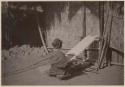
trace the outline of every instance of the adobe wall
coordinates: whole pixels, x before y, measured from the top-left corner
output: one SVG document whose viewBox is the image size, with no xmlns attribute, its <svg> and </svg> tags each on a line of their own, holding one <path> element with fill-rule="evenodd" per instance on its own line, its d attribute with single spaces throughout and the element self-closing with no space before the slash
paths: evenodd
<svg viewBox="0 0 125 87">
<path fill-rule="evenodd" d="M 69 9 L 69 8 L 67 5 L 65 9 L 62 13 L 61 11 L 61 23 L 59 20 L 56 14 L 55 13 L 55 17 L 54 24 L 50 26 L 50 28 L 47 32 L 47 41 L 48 47 L 52 47 L 51 44 L 53 40 L 53 39 L 57 38 L 61 38 L 59 39 L 63 40 L 63 47 L 61 48 L 71 48 L 77 44 L 81 39 L 83 36 L 84 29 L 83 28 L 83 22 L 84 12 L 83 14 L 84 10 L 83 11 L 84 7 L 84 6 L 81 7 L 72 18 L 73 19 L 69 20 L 68 16 L 70 12 Z M 86 9 L 86 35 L 99 35 L 99 21 L 98 17 L 92 14 L 91 12 L 92 11 L 87 8 Z"/>
</svg>

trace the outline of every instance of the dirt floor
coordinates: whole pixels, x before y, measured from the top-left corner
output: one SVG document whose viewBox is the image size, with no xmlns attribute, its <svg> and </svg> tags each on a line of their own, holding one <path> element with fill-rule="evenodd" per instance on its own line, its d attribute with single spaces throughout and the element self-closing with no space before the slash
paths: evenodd
<svg viewBox="0 0 125 87">
<path fill-rule="evenodd" d="M 96 72 L 98 71 L 94 70 L 96 68 L 94 67 L 90 67 L 94 69 L 87 69 L 81 74 L 67 80 L 60 80 L 54 77 L 52 77 L 48 76 L 48 70 L 50 67 L 50 65 L 43 65 L 47 62 L 38 62 L 44 57 L 41 57 L 45 55 L 45 54 L 42 47 L 41 48 L 37 48 L 31 47 L 24 45 L 26 46 L 16 47 L 12 49 L 6 50 L 2 50 L 2 85 L 123 85 L 124 83 L 124 67 L 118 66 L 113 65 L 100 70 L 100 71 Z"/>
<path fill-rule="evenodd" d="M 43 67 L 39 67 L 29 71 L 14 75 L 6 77 L 3 79 L 2 79 L 3 81 L 3 85 L 123 85 L 124 81 L 123 71 L 123 67 L 118 66 L 114 66 L 108 67 L 99 71 L 99 72 L 92 71 L 90 72 L 83 72 L 83 74 L 78 76 L 76 76 L 70 79 L 66 80 L 60 80 L 54 77 L 49 77 L 47 73 L 47 70 L 45 69 L 49 68 L 49 66 L 45 66 Z"/>
</svg>

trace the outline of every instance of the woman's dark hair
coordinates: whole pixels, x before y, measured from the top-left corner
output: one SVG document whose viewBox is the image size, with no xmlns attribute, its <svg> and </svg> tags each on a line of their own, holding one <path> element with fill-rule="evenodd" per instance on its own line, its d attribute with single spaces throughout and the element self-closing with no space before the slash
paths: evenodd
<svg viewBox="0 0 125 87">
<path fill-rule="evenodd" d="M 52 42 L 52 46 L 57 49 L 60 49 L 62 46 L 62 40 L 61 40 L 57 38 L 53 40 L 55 41 Z"/>
</svg>

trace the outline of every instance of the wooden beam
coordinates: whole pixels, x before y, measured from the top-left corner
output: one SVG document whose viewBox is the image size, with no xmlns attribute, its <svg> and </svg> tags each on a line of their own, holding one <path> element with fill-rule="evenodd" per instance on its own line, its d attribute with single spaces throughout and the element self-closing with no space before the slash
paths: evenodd
<svg viewBox="0 0 125 87">
<path fill-rule="evenodd" d="M 124 66 L 124 64 L 115 62 L 111 62 L 111 64 L 120 66 Z"/>
<path fill-rule="evenodd" d="M 98 48 L 87 48 L 84 50 L 89 51 L 91 50 L 92 51 L 98 51 L 100 49 Z M 61 48 L 61 50 L 70 50 L 72 49 Z M 53 49 L 55 48 L 47 47 L 47 49 Z"/>
<path fill-rule="evenodd" d="M 120 55 L 124 58 L 124 52 L 121 51 L 116 49 L 117 48 L 110 47 L 112 51 L 113 51 Z"/>
</svg>

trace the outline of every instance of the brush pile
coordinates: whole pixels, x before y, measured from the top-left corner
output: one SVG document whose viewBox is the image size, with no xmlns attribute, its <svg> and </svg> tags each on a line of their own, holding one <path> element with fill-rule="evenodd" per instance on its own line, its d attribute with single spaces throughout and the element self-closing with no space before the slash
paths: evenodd
<svg viewBox="0 0 125 87">
<path fill-rule="evenodd" d="M 43 47 L 31 47 L 28 45 L 21 45 L 23 46 L 18 47 L 20 46 L 16 46 L 12 48 L 11 48 L 8 50 L 2 50 L 2 70 L 3 74 L 5 72 L 9 72 L 24 68 L 33 64 L 36 62 L 40 61 L 43 57 L 45 54 L 46 56 L 46 54 Z"/>
</svg>

